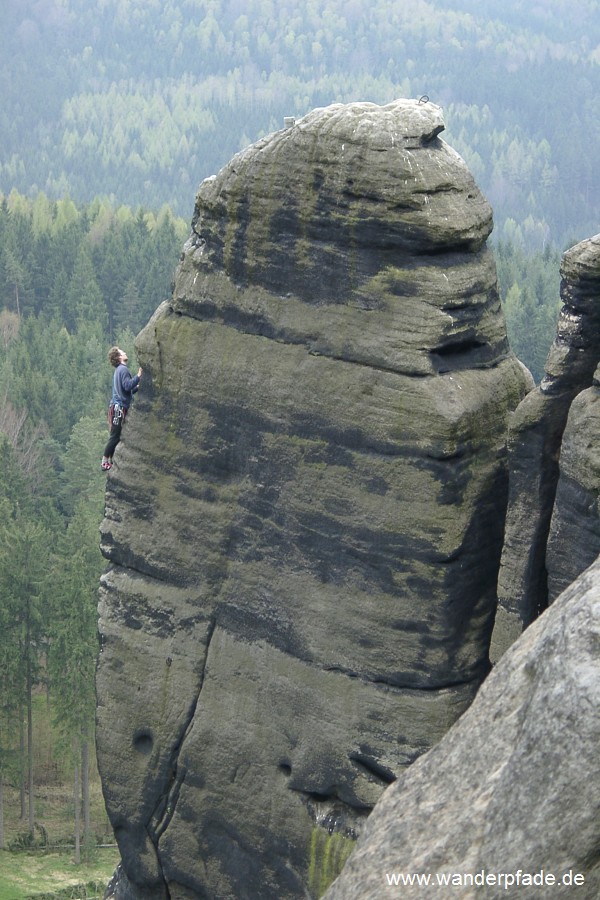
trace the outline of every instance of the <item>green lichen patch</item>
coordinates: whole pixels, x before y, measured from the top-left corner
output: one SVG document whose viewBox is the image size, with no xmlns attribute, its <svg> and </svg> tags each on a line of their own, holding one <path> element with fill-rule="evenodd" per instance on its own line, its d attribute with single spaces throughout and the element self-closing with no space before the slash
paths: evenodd
<svg viewBox="0 0 600 900">
<path fill-rule="evenodd" d="M 322 897 L 330 885 L 341 872 L 355 845 L 355 841 L 351 838 L 336 832 L 330 834 L 321 827 L 314 827 L 311 836 L 309 871 L 309 888 L 313 897 L 318 898 Z"/>
</svg>

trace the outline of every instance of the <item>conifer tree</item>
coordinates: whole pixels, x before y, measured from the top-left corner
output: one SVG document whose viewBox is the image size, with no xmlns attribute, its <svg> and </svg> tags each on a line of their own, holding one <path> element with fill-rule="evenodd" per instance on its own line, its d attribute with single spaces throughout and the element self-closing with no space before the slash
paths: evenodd
<svg viewBox="0 0 600 900">
<path fill-rule="evenodd" d="M 79 862 L 80 848 L 79 822 L 82 807 L 84 826 L 84 846 L 90 844 L 89 783 L 89 748 L 93 740 L 95 713 L 94 676 L 97 652 L 97 590 L 103 563 L 98 547 L 98 527 L 101 515 L 101 490 L 96 488 L 95 502 L 90 503 L 87 497 L 81 499 L 70 523 L 57 560 L 53 579 L 52 614 L 49 630 L 48 667 L 56 727 L 61 737 L 61 744 L 65 758 L 71 763 L 74 777 L 74 789 L 76 862 Z"/>
<path fill-rule="evenodd" d="M 45 597 L 48 551 L 50 541 L 43 524 L 28 517 L 17 507 L 15 515 L 0 525 L 0 585 L 6 629 L 2 640 L 11 640 L 18 649 L 18 668 L 10 675 L 15 690 L 14 701 L 25 713 L 27 742 L 25 757 L 22 762 L 27 774 L 29 836 L 33 839 L 35 818 L 33 759 L 34 744 L 33 721 L 33 692 L 39 678 L 41 658 L 45 642 Z"/>
<path fill-rule="evenodd" d="M 71 315 L 71 323 L 74 328 L 80 322 L 92 321 L 100 323 L 105 332 L 108 327 L 108 315 L 103 296 L 97 281 L 90 251 L 87 242 L 83 241 L 80 246 L 71 278 L 68 286 L 66 303 Z"/>
<path fill-rule="evenodd" d="M 130 278 L 126 283 L 123 295 L 115 316 L 115 328 L 120 329 L 128 326 L 135 332 L 139 331 L 143 325 L 142 318 L 142 303 L 140 293 L 137 282 L 135 278 Z"/>
<path fill-rule="evenodd" d="M 26 283 L 26 270 L 24 264 L 18 257 L 16 252 L 8 246 L 4 248 L 4 267 L 7 286 L 10 300 L 17 315 L 20 317 L 25 283 Z"/>
<path fill-rule="evenodd" d="M 19 777 L 19 749 L 15 737 L 19 732 L 19 701 L 20 659 L 18 642 L 14 640 L 14 623 L 12 617 L 13 611 L 6 597 L 0 595 L 0 850 L 5 849 L 4 820 L 4 784 L 6 779 L 11 779 Z M 12 519 L 14 510 L 7 496 L 0 496 L 0 520 L 6 522 Z"/>
</svg>

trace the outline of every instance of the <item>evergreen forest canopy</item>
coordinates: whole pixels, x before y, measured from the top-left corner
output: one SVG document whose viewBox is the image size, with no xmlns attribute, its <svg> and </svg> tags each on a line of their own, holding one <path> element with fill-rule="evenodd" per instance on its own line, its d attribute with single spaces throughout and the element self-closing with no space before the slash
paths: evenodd
<svg viewBox="0 0 600 900">
<path fill-rule="evenodd" d="M 100 471 L 100 458 L 108 435 L 106 410 L 111 391 L 111 373 L 106 352 L 113 342 L 125 348 L 135 366 L 133 338 L 161 301 L 170 296 L 173 273 L 188 227 L 165 208 L 156 214 L 97 200 L 79 207 L 70 199 L 51 201 L 41 193 L 33 201 L 14 191 L 0 199 L 0 528 L 0 850 L 4 847 L 2 787 L 21 788 L 22 815 L 28 822 L 28 840 L 33 840 L 37 789 L 33 766 L 36 737 L 32 712 L 36 695 L 46 690 L 54 716 L 56 763 L 81 773 L 84 830 L 89 827 L 88 769 L 93 741 L 95 709 L 94 673 L 97 654 L 97 588 L 104 564 L 98 548 L 106 475 Z"/>
<path fill-rule="evenodd" d="M 444 108 L 448 142 L 462 154 L 495 211 L 495 238 L 538 250 L 548 243 L 563 248 L 597 232 L 600 185 L 595 169 L 596 149 L 600 142 L 600 3 L 596 0 L 549 0 L 532 4 L 517 0 L 247 0 L 96 0 L 4 0 L 0 8 L 0 192 L 15 189 L 34 198 L 39 190 L 56 199 L 69 195 L 81 203 L 105 194 L 114 202 L 157 209 L 165 203 L 189 221 L 196 187 L 203 178 L 215 173 L 241 148 L 281 126 L 285 115 L 302 116 L 314 107 L 355 100 L 386 103 L 398 97 L 428 96 Z"/>
</svg>

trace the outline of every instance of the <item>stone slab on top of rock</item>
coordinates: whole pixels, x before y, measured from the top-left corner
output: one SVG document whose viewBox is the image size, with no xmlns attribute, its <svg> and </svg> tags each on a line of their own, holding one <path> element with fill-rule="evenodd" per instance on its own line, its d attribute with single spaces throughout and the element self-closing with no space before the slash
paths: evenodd
<svg viewBox="0 0 600 900">
<path fill-rule="evenodd" d="M 508 348 L 491 253 L 484 244 L 492 226 L 491 211 L 460 157 L 440 139 L 441 111 L 432 104 L 400 101 L 385 107 L 358 103 L 319 110 L 242 152 L 199 189 L 190 240 L 185 245 L 171 300 L 160 307 L 137 340 L 145 378 L 107 485 L 102 547 L 112 566 L 102 585 L 100 608 L 101 655 L 98 668 L 98 755 L 106 802 L 123 858 L 114 897 L 292 898 L 318 894 L 333 839 L 352 840 L 387 783 L 441 737 L 470 702 L 486 671 L 506 496 L 505 436 L 508 419 L 531 382 Z"/>
</svg>

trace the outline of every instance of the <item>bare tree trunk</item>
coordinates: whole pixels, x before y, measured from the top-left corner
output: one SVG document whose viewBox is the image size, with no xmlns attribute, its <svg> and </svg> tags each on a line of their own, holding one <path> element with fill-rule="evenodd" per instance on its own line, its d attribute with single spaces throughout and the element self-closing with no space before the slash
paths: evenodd
<svg viewBox="0 0 600 900">
<path fill-rule="evenodd" d="M 89 742 L 84 738 L 82 745 L 82 792 L 83 814 L 83 827 L 84 841 L 87 847 L 90 837 L 90 806 L 89 783 Z"/>
<path fill-rule="evenodd" d="M 4 850 L 5 848 L 4 818 L 4 810 L 3 806 L 4 802 L 3 779 L 3 775 L 4 774 L 0 773 L 0 850 Z"/>
<path fill-rule="evenodd" d="M 76 760 L 74 774 L 74 821 L 75 843 L 75 856 L 74 861 L 76 865 L 80 865 L 81 859 L 80 830 L 80 777 L 79 762 Z"/>
<path fill-rule="evenodd" d="M 20 819 L 23 823 L 26 817 L 26 809 L 25 796 L 26 792 L 25 777 L 26 766 L 25 763 L 25 740 L 24 717 L 24 711 L 21 701 L 20 705 L 19 722 L 20 732 L 19 755 L 20 768 L 19 769 L 20 791 Z"/>
<path fill-rule="evenodd" d="M 28 766 L 28 779 L 29 805 L 28 809 L 29 815 L 29 829 L 30 835 L 33 841 L 35 830 L 34 793 L 33 749 L 33 723 L 32 700 L 32 686 L 31 661 L 28 657 L 27 664 L 27 744 Z"/>
</svg>

